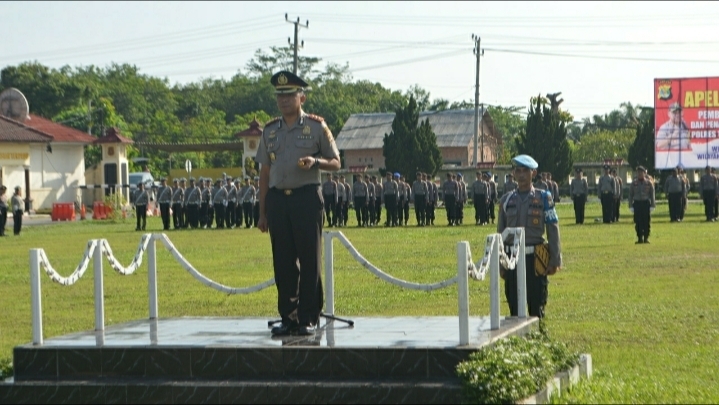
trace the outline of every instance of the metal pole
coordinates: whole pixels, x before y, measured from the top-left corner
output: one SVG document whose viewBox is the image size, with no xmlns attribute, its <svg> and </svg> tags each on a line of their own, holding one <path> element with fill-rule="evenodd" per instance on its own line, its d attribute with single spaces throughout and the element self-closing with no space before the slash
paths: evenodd
<svg viewBox="0 0 719 405">
<path fill-rule="evenodd" d="M 478 143 L 479 121 L 479 70 L 480 62 L 479 39 L 477 36 L 475 39 L 475 46 L 474 51 L 476 58 L 476 76 L 475 91 L 475 95 L 474 128 L 474 143 L 473 141 L 474 151 L 473 165 L 476 169 L 478 161 Z"/>
<path fill-rule="evenodd" d="M 94 241 L 95 247 L 93 256 L 94 276 L 95 313 L 95 331 L 104 331 L 104 291 L 103 268 L 102 258 L 103 240 L 99 239 Z"/>
<path fill-rule="evenodd" d="M 500 291 L 499 256 L 499 250 L 503 243 L 501 235 L 497 234 L 494 237 L 494 241 L 492 246 L 489 265 L 490 265 L 490 318 L 491 330 L 497 330 L 500 326 Z"/>
<path fill-rule="evenodd" d="M 518 255 L 517 272 L 517 282 L 518 312 L 518 318 L 527 318 L 527 302 L 526 279 L 526 269 L 525 236 L 523 227 L 518 229 L 520 240 L 520 246 Z M 516 233 L 514 237 L 517 237 Z"/>
<path fill-rule="evenodd" d="M 42 318 L 41 290 L 40 279 L 40 249 L 31 249 L 29 254 L 30 258 L 30 275 L 31 297 L 32 323 L 32 331 L 33 345 L 43 345 Z"/>
<path fill-rule="evenodd" d="M 296 23 L 295 21 L 294 25 L 294 51 L 293 68 L 293 72 L 296 76 L 297 75 L 298 67 L 298 45 L 299 47 L 298 40 L 299 20 L 299 16 Z"/>
<path fill-rule="evenodd" d="M 333 267 L 333 232 L 324 232 L 324 244 L 325 266 L 325 271 L 326 285 L 325 292 L 326 312 L 331 315 L 334 315 L 335 311 L 334 304 L 334 290 Z"/>
<path fill-rule="evenodd" d="M 459 318 L 459 345 L 464 346 L 469 344 L 469 315 L 468 270 L 467 268 L 469 244 L 465 241 L 457 242 L 457 274 L 458 296 Z"/>
<path fill-rule="evenodd" d="M 149 243 L 147 252 L 148 254 L 148 286 L 149 308 L 149 319 L 153 320 L 158 318 L 157 282 L 156 277 L 156 244 L 155 237 L 153 234 Z"/>
</svg>

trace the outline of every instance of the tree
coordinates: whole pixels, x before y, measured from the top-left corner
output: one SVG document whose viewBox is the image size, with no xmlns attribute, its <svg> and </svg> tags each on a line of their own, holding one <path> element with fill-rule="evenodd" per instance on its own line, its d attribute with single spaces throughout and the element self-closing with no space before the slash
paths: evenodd
<svg viewBox="0 0 719 405">
<path fill-rule="evenodd" d="M 515 139 L 515 145 L 518 153 L 531 155 L 539 164 L 539 170 L 551 172 L 555 179 L 566 179 L 571 172 L 573 163 L 571 146 L 567 138 L 566 116 L 570 114 L 560 110 L 559 113 L 552 113 L 551 108 L 544 102 L 541 96 L 532 99 L 533 103 L 529 109 L 525 127 Z"/>
<path fill-rule="evenodd" d="M 60 70 L 51 69 L 36 62 L 28 62 L 15 66 L 7 66 L 0 71 L 0 90 L 12 87 L 16 88 L 24 94 L 30 106 L 30 112 L 46 118 L 52 117 L 69 108 L 75 107 L 78 103 L 81 96 L 82 89 L 69 78 L 69 67 L 64 67 Z"/>
<path fill-rule="evenodd" d="M 574 160 L 580 162 L 600 162 L 606 159 L 626 159 L 629 148 L 633 143 L 636 136 L 636 130 L 630 129 L 623 129 L 619 130 L 604 130 L 588 134 L 582 137 L 581 140 L 575 143 L 575 149 L 573 155 Z"/>
<path fill-rule="evenodd" d="M 413 96 L 410 96 L 409 101 L 406 107 L 397 109 L 392 125 L 392 130 L 390 134 L 385 134 L 383 142 L 383 154 L 385 158 L 386 169 L 392 172 L 404 173 L 408 180 L 413 180 L 417 171 L 425 172 L 434 176 L 442 163 L 441 153 L 437 145 L 437 140 L 428 119 L 420 123 L 418 106 Z"/>
<path fill-rule="evenodd" d="M 649 173 L 656 173 L 655 167 L 654 126 L 654 109 L 646 108 L 643 112 L 636 131 L 636 137 L 633 144 L 629 147 L 628 160 L 631 166 L 636 167 L 640 165 L 645 167 Z"/>
<path fill-rule="evenodd" d="M 253 58 L 246 64 L 246 68 L 251 75 L 256 76 L 262 76 L 271 75 L 281 70 L 293 71 L 294 59 L 294 49 L 290 46 L 282 47 L 270 46 L 271 53 L 265 53 L 262 49 L 257 49 Z M 298 68 L 297 75 L 307 80 L 311 79 L 317 72 L 314 67 L 322 60 L 319 58 L 302 56 L 298 55 Z"/>
<path fill-rule="evenodd" d="M 497 153 L 497 163 L 502 164 L 509 164 L 512 155 L 516 154 L 516 151 L 514 139 L 518 136 L 526 125 L 525 119 L 518 114 L 522 107 L 516 106 L 505 107 L 499 106 L 487 106 L 487 110 L 492 119 L 495 131 L 499 133 L 502 138 L 503 142 Z"/>
</svg>

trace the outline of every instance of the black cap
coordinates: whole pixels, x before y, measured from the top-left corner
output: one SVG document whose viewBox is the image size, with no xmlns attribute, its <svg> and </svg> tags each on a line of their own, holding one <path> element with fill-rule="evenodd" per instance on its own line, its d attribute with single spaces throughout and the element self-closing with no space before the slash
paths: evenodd
<svg viewBox="0 0 719 405">
<path fill-rule="evenodd" d="M 287 71 L 281 71 L 271 76 L 271 83 L 275 88 L 275 94 L 292 94 L 298 92 L 307 91 L 312 89 L 307 82 L 291 72 Z"/>
</svg>

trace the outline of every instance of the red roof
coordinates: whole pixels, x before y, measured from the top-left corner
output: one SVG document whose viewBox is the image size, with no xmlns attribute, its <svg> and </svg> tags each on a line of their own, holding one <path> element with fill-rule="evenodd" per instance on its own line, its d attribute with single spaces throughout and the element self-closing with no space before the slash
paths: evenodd
<svg viewBox="0 0 719 405">
<path fill-rule="evenodd" d="M 23 123 L 24 125 L 51 137 L 52 137 L 52 142 L 68 142 L 89 144 L 94 142 L 96 138 L 82 131 L 54 122 L 50 120 L 30 113 L 28 117 Z"/>
<path fill-rule="evenodd" d="M 262 135 L 262 129 L 260 129 L 260 123 L 254 118 L 252 122 L 250 124 L 249 129 L 239 132 L 234 135 L 234 137 L 243 137 L 256 136 L 258 137 Z"/>
<path fill-rule="evenodd" d="M 48 143 L 52 141 L 52 137 L 34 129 L 26 126 L 21 123 L 7 117 L 0 115 L 0 142 L 10 142 L 23 143 L 28 142 Z"/>
<path fill-rule="evenodd" d="M 102 137 L 94 140 L 94 144 L 109 143 L 114 143 L 131 144 L 135 142 L 121 135 L 119 129 L 113 127 L 107 130 L 105 135 Z"/>
</svg>

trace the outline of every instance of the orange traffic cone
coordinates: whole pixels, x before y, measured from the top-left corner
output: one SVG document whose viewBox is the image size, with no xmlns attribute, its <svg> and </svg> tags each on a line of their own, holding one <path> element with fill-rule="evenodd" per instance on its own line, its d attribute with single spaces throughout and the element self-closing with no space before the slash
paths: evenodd
<svg viewBox="0 0 719 405">
<path fill-rule="evenodd" d="M 85 220 L 86 218 L 86 209 L 84 204 L 81 204 L 80 214 L 80 218 L 81 220 Z"/>
</svg>

